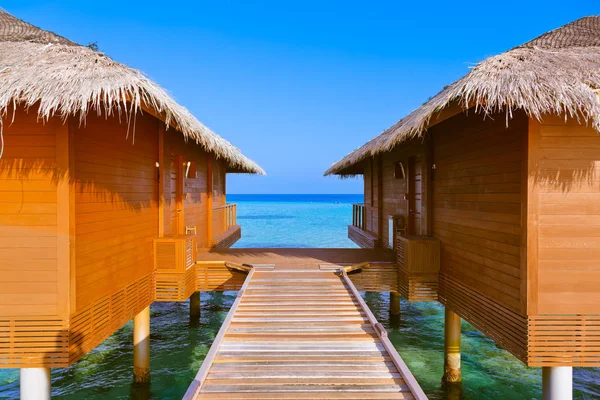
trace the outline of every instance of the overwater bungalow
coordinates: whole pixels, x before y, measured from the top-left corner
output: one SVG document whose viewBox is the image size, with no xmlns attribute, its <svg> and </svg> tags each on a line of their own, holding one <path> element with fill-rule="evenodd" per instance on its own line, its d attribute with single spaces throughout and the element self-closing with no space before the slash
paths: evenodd
<svg viewBox="0 0 600 400">
<path fill-rule="evenodd" d="M 21 397 L 29 400 L 50 398 L 50 368 L 70 366 L 134 317 L 135 381 L 149 380 L 149 305 L 156 300 L 182 301 L 209 285 L 195 275 L 208 266 L 196 266 L 196 248 L 229 247 L 241 236 L 234 205 L 226 203 L 226 173 L 264 174 L 263 170 L 231 144 L 200 123 L 189 111 L 174 101 L 165 91 L 138 71 L 117 62 L 101 52 L 36 27 L 0 11 L 0 112 L 2 117 L 0 152 L 0 368 L 21 368 Z M 223 280 L 232 276 L 221 265 Z"/>
<path fill-rule="evenodd" d="M 445 305 L 446 356 L 444 381 L 460 381 L 460 317 L 466 320 L 528 366 L 543 368 L 543 399 L 572 399 L 572 367 L 600 366 L 600 195 L 600 16 L 584 17 L 476 65 L 467 75 L 448 86 L 409 115 L 329 168 L 325 174 L 364 177 L 364 203 L 355 205 L 347 236 L 363 248 L 394 249 L 397 258 L 399 292 L 411 301 L 438 301 Z"/>
</svg>

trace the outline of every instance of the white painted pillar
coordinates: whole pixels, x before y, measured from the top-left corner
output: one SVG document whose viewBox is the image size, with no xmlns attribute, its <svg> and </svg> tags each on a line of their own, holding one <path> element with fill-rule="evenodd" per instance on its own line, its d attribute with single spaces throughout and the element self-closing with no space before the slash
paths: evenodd
<svg viewBox="0 0 600 400">
<path fill-rule="evenodd" d="M 20 368 L 20 400 L 50 400 L 51 396 L 51 377 L 50 368 Z"/>
<path fill-rule="evenodd" d="M 573 368 L 568 366 L 562 366 L 558 367 L 542 367 L 542 396 L 543 400 L 572 400 L 573 398 L 572 372 Z"/>
<path fill-rule="evenodd" d="M 150 308 L 149 306 L 134 317 L 134 330 L 133 334 L 134 346 L 134 382 L 139 383 L 145 383 L 150 381 L 150 345 L 149 341 L 150 335 Z"/>
</svg>

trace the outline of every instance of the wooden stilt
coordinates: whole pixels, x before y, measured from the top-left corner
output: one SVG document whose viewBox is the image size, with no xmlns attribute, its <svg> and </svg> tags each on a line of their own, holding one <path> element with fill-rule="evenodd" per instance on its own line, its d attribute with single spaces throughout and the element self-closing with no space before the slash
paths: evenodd
<svg viewBox="0 0 600 400">
<path fill-rule="evenodd" d="M 400 306 L 400 297 L 399 293 L 395 292 L 390 292 L 390 314 L 394 316 L 399 316 L 401 311 Z"/>
<path fill-rule="evenodd" d="M 149 341 L 150 335 L 150 307 L 147 307 L 134 317 L 134 382 L 139 383 L 150 382 L 150 345 Z"/>
<path fill-rule="evenodd" d="M 442 381 L 450 383 L 459 382 L 462 380 L 460 368 L 461 368 L 460 335 L 461 337 L 461 318 L 447 307 L 445 309 L 445 346 L 444 369 L 444 373 Z"/>
<path fill-rule="evenodd" d="M 200 304 L 200 292 L 194 292 L 190 297 L 190 317 L 196 318 L 200 317 L 201 313 Z"/>
</svg>

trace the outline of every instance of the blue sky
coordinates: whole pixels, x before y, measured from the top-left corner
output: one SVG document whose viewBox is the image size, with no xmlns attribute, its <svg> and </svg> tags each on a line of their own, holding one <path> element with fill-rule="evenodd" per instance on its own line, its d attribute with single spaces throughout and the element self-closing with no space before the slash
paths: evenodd
<svg viewBox="0 0 600 400">
<path fill-rule="evenodd" d="M 229 175 L 228 186 L 229 193 L 362 193 L 362 179 L 323 178 L 322 174 L 332 163 L 373 137 L 417 107 L 448 84 L 464 75 L 473 64 L 582 16 L 600 13 L 600 1 L 508 1 L 416 2 L 291 1 L 176 1 L 168 2 L 130 1 L 71 1 L 5 0 L 1 6 L 18 17 L 84 44 L 97 42 L 101 50 L 118 61 L 140 69 L 164 87 L 205 124 L 240 148 L 267 170 L 267 177 Z"/>
</svg>

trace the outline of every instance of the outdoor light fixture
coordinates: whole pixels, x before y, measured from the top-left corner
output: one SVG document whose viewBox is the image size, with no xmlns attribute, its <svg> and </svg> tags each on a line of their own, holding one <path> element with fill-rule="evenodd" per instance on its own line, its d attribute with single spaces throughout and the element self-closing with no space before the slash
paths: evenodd
<svg viewBox="0 0 600 400">
<path fill-rule="evenodd" d="M 194 161 L 189 161 L 183 165 L 187 166 L 186 167 L 185 177 L 189 179 L 195 179 L 197 176 L 196 166 L 196 162 Z"/>
<path fill-rule="evenodd" d="M 403 162 L 401 161 L 399 161 L 394 164 L 394 177 L 397 179 L 404 179 L 406 178 L 406 174 Z"/>
</svg>

